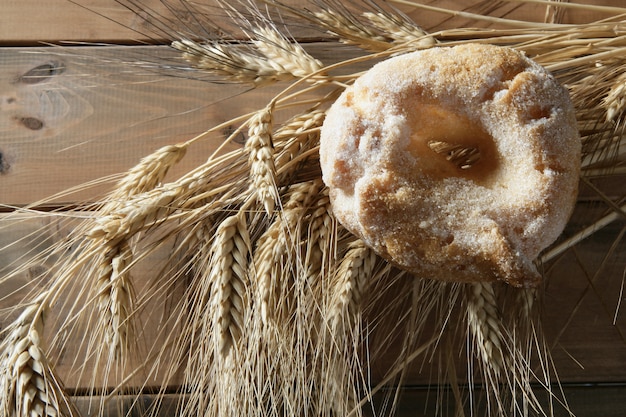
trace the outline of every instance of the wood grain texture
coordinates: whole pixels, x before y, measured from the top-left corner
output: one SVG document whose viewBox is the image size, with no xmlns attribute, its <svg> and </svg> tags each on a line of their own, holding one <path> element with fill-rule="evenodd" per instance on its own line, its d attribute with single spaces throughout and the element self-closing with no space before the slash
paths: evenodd
<svg viewBox="0 0 626 417">
<path fill-rule="evenodd" d="M 623 417 L 626 406 L 626 386 L 621 384 L 591 384 L 585 385 L 567 384 L 562 388 L 569 406 L 576 417 Z M 395 416 L 400 417 L 431 417 L 436 415 L 447 416 L 455 416 L 455 404 L 451 394 L 446 388 L 441 388 L 438 393 L 434 387 L 411 386 L 403 389 L 400 397 Z M 108 404 L 102 417 L 116 417 L 122 415 L 134 416 L 156 405 L 155 396 L 145 395 L 138 399 L 128 396 L 120 396 Z M 174 395 L 166 395 L 160 402 L 159 409 L 154 417 L 166 417 L 175 415 L 176 409 L 181 400 L 180 396 Z M 387 393 L 373 397 L 371 405 L 367 404 L 364 408 L 364 417 L 380 415 L 370 411 L 374 409 L 379 410 L 383 404 Z M 88 398 L 75 396 L 74 400 L 82 415 L 87 415 L 91 405 Z M 561 405 L 554 404 L 554 417 L 572 417 Z M 547 408 L 548 400 L 541 397 L 540 402 Z"/>
<path fill-rule="evenodd" d="M 626 317 L 620 305 L 624 298 L 620 291 L 623 284 L 626 255 L 625 222 L 619 221 L 611 224 L 546 266 L 545 294 L 542 307 L 542 324 L 561 381 L 565 383 L 616 383 L 626 381 Z M 0 251 L 0 276 L 19 265 L 22 258 L 40 252 L 65 238 L 75 224 L 64 216 L 47 216 L 13 213 L 0 215 L 0 245 L 8 249 Z M 8 281 L 0 282 L 0 306 L 7 306 L 19 301 L 28 291 L 33 290 L 33 279 L 38 273 L 52 269 L 55 259 L 51 258 L 30 267 Z M 164 245 L 141 262 L 132 274 L 138 293 L 158 275 L 172 249 L 173 243 Z M 597 202 L 580 202 L 575 217 L 588 224 L 604 214 L 606 207 Z M 419 361 L 407 373 L 406 385 L 423 385 L 429 382 L 433 371 Z M 157 301 L 144 308 L 145 314 L 142 318 L 149 329 L 158 327 L 158 320 L 163 318 L 163 306 Z M 77 353 L 72 353 L 71 346 L 57 365 L 59 372 L 65 376 L 67 385 L 75 388 L 76 382 L 67 374 Z M 380 380 L 396 358 L 392 355 L 371 365 L 373 383 Z M 158 345 L 162 336 L 150 331 L 145 335 L 146 346 Z M 456 365 L 462 375 L 466 368 L 464 352 L 459 351 Z M 53 323 L 65 317 L 62 308 L 54 312 L 48 320 Z M 564 232 L 566 236 L 579 228 L 582 224 L 574 224 Z"/>
<path fill-rule="evenodd" d="M 209 82 L 210 78 L 207 74 L 189 74 L 163 66 L 185 65 L 179 53 L 167 47 L 117 47 L 85 48 L 0 48 L 0 205 L 22 205 L 32 203 L 96 179 L 126 171 L 146 155 L 162 146 L 187 140 L 233 118 L 263 107 L 284 85 L 252 90 L 250 86 Z M 170 174 L 174 177 L 205 161 L 235 126 L 227 126 L 193 145 L 183 160 Z M 307 44 L 310 51 L 327 63 L 359 54 L 355 48 L 345 47 L 330 48 L 325 43 Z M 109 189 L 110 183 L 84 189 L 79 192 L 54 198 L 48 203 L 66 203 L 92 199 Z M 241 146 L 242 141 L 225 146 L 224 152 Z"/>
<path fill-rule="evenodd" d="M 157 18 L 172 17 L 171 8 L 182 18 L 188 15 L 178 0 L 140 0 L 146 11 L 137 15 L 123 5 L 125 0 L 51 0 L 43 2 L 37 0 L 3 1 L 0 31 L 0 45 L 35 45 L 45 42 L 106 42 L 122 44 L 145 42 L 165 41 L 162 34 L 154 33 L 150 28 Z M 454 10 L 531 21 L 542 22 L 554 14 L 554 9 L 538 4 L 513 1 L 498 2 L 481 0 L 423 0 L 421 3 Z M 427 30 L 472 26 L 477 27 L 498 26 L 490 22 L 480 22 L 462 15 L 455 15 L 423 10 L 411 5 L 409 0 L 391 3 L 410 16 Z M 604 18 L 608 15 L 600 11 L 592 13 L 564 7 L 558 14 L 560 20 L 569 23 L 582 23 Z M 200 0 L 193 3 L 200 13 L 223 24 L 226 20 L 214 0 Z M 323 34 L 301 27 L 293 27 L 295 37 L 322 36 Z M 608 6 L 623 6 L 623 0 L 585 0 L 584 3 Z M 285 0 L 285 4 L 298 8 L 311 7 L 311 2 L 304 0 Z M 356 6 L 362 8 L 364 4 L 357 1 Z"/>
</svg>

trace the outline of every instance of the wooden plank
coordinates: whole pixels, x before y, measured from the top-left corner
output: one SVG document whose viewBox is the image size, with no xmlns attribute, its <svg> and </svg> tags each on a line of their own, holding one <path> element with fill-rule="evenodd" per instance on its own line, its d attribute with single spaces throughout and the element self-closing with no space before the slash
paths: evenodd
<svg viewBox="0 0 626 417">
<path fill-rule="evenodd" d="M 236 36 L 241 36 L 220 4 L 219 0 L 184 1 L 142 0 L 137 2 L 110 0 L 53 0 L 43 3 L 36 0 L 26 0 L 17 2 L 8 2 L 3 5 L 2 25 L 0 25 L 0 45 L 39 45 L 43 43 L 87 42 L 124 44 L 149 43 L 167 43 L 173 36 L 164 32 L 163 22 L 185 22 L 175 26 L 171 23 L 167 23 L 168 29 L 179 30 L 191 37 L 205 35 L 213 30 L 209 23 L 197 23 L 211 20 L 220 24 L 221 29 Z M 307 0 L 286 0 L 285 4 L 297 8 L 303 8 Z M 231 3 L 236 8 L 246 11 L 245 4 Z M 302 28 L 300 34 L 311 33 Z M 132 6 L 133 2 L 141 6 Z"/>
<path fill-rule="evenodd" d="M 619 384 L 604 384 L 566 385 L 562 388 L 570 411 L 561 404 L 553 400 L 551 406 L 549 400 L 541 390 L 536 390 L 539 399 L 545 410 L 552 410 L 552 417 L 569 417 L 573 415 L 577 417 L 623 417 L 626 406 L 626 386 Z M 428 417 L 436 415 L 449 416 L 458 416 L 455 401 L 451 392 L 445 388 L 439 388 L 440 392 L 436 392 L 437 387 L 406 387 L 402 392 L 395 417 Z M 374 406 L 382 402 L 382 395 L 374 398 Z M 529 416 L 539 416 L 544 415 L 538 412 L 529 411 Z M 476 397 L 480 398 L 482 393 L 480 389 L 476 389 Z M 485 410 L 479 406 L 477 411 L 486 413 L 477 415 L 487 415 Z M 465 407 L 465 415 L 470 415 L 469 408 Z M 365 416 L 381 415 L 366 412 Z M 556 391 L 560 387 L 554 387 Z M 438 399 L 437 394 L 442 395 Z"/>
<path fill-rule="evenodd" d="M 143 157 L 162 146 L 187 140 L 234 117 L 262 108 L 284 85 L 251 90 L 250 86 L 208 82 L 203 74 L 188 75 L 181 71 L 153 68 L 155 62 L 165 65 L 184 64 L 179 54 L 168 47 L 49 48 L 0 48 L 0 179 L 0 204 L 17 205 L 29 204 L 84 183 L 127 170 Z M 193 145 L 182 163 L 171 172 L 173 177 L 200 164 L 222 144 L 227 128 Z M 359 54 L 357 48 L 333 46 L 321 43 L 308 45 L 311 51 L 324 62 L 332 62 Z M 110 183 L 56 198 L 52 202 L 69 203 L 93 198 L 105 191 Z M 45 76 L 38 78 L 23 78 L 38 68 L 44 70 Z M 224 151 L 236 149 L 241 143 L 227 145 Z"/>
<path fill-rule="evenodd" d="M 52 280 L 57 279 L 55 275 L 56 266 L 66 260 L 57 253 L 50 256 L 49 249 L 64 242 L 72 231 L 88 213 L 72 212 L 40 214 L 16 213 L 0 214 L 0 329 L 5 329 L 17 315 L 11 313 L 11 307 L 30 299 L 29 294 L 36 293 Z M 170 306 L 162 298 L 150 298 L 150 286 L 154 284 L 155 278 L 163 275 L 163 268 L 176 243 L 171 239 L 160 244 L 157 250 L 144 259 L 136 259 L 132 274 L 132 288 L 136 292 L 137 312 L 133 320 L 136 324 L 137 337 L 142 341 L 133 347 L 132 359 L 128 362 L 130 367 L 137 367 L 150 356 L 150 348 L 166 343 L 167 335 L 173 333 L 176 325 L 163 320 Z M 71 392 L 92 384 L 98 387 L 114 386 L 121 381 L 122 375 L 106 375 L 102 366 L 96 365 L 93 346 L 89 358 L 85 353 L 89 341 L 94 335 L 94 329 L 90 325 L 94 319 L 90 314 L 100 314 L 94 301 L 90 300 L 91 313 L 84 314 L 72 322 L 72 338 L 60 339 L 52 350 L 54 354 L 50 357 L 56 373 Z M 86 303 L 93 294 L 84 293 L 94 285 L 95 276 L 88 277 L 77 274 L 74 281 L 69 283 L 59 296 L 59 300 L 46 315 L 44 338 L 49 345 L 60 333 L 67 334 L 67 319 L 86 305 L 73 305 L 78 298 Z M 129 384 L 155 386 L 163 382 L 165 370 L 161 367 L 160 372 L 155 372 L 148 377 L 142 372 L 129 379 Z M 182 297 L 178 290 L 183 288 L 182 283 L 170 287 L 170 295 L 175 302 Z M 73 256 L 70 249 L 66 256 Z"/>
<path fill-rule="evenodd" d="M 623 417 L 626 406 L 626 386 L 622 384 L 602 384 L 566 385 L 562 388 L 570 410 L 576 417 Z M 456 411 L 452 393 L 444 388 L 439 388 L 441 397 L 437 398 L 436 387 L 405 387 L 400 397 L 395 416 L 400 417 L 431 417 L 436 415 L 447 416 L 454 416 Z M 120 396 L 108 403 L 102 417 L 113 417 L 129 415 L 138 415 L 156 405 L 156 395 L 142 395 L 139 399 L 129 396 Z M 181 400 L 181 396 L 170 394 L 159 398 L 159 407 L 155 417 L 166 417 L 175 416 L 177 407 Z M 371 410 L 381 410 L 384 404 L 386 394 L 374 396 L 372 403 L 364 405 L 364 417 L 382 415 Z M 93 408 L 93 401 L 86 397 L 74 397 L 72 399 L 83 416 L 90 415 L 89 410 Z M 565 408 L 558 403 L 553 405 L 554 409 L 554 417 L 572 417 Z M 538 392 L 542 404 L 547 410 L 549 406 L 548 400 Z M 481 393 L 478 388 L 476 396 L 480 397 Z"/>
<path fill-rule="evenodd" d="M 157 16 L 166 17 L 171 16 L 165 3 L 179 11 L 179 15 L 189 23 L 189 13 L 185 11 L 180 1 L 146 0 L 139 1 L 145 10 L 138 16 L 114 0 L 50 0 L 43 3 L 37 0 L 8 1 L 2 4 L 2 23 L 0 27 L 0 45 L 21 44 L 35 45 L 41 42 L 99 42 L 122 43 L 152 41 L 155 35 L 148 30 L 150 22 L 154 23 Z M 429 1 L 423 0 L 418 2 L 443 8 L 522 20 L 542 22 L 549 15 L 546 7 L 534 3 L 528 4 L 513 2 L 486 2 L 482 0 L 449 0 Z M 463 16 L 457 16 L 419 9 L 406 2 L 399 2 L 396 6 L 413 18 L 416 22 L 428 30 L 471 26 L 476 27 L 494 26 L 494 23 L 477 21 Z M 608 17 L 607 13 L 584 11 L 566 8 L 559 13 L 561 21 L 568 23 L 582 23 Z M 198 9 L 198 14 L 204 14 L 222 23 L 226 22 L 222 12 L 216 5 L 218 0 L 202 0 L 188 3 Z M 576 3 L 594 4 L 620 7 L 624 5 L 622 0 L 580 0 Z M 309 36 L 313 33 L 299 25 L 291 29 L 294 37 Z M 299 9 L 312 5 L 306 0 L 287 0 L 283 2 Z M 367 6 L 357 1 L 354 6 L 361 10 Z M 316 37 L 321 35 L 318 31 Z"/>
<path fill-rule="evenodd" d="M 621 304 L 624 267 L 626 263 L 626 241 L 623 237 L 624 222 L 617 221 L 581 243 L 572 251 L 548 266 L 543 308 L 542 328 L 551 347 L 555 367 L 562 382 L 595 382 L 600 383 L 626 381 L 626 339 L 626 315 Z M 21 215 L 14 213 L 0 215 L 0 261 L 0 277 L 24 262 L 26 258 L 42 251 L 65 238 L 75 223 L 69 222 L 64 217 Z M 0 310 L 19 301 L 27 291 L 33 290 L 34 278 L 40 272 L 50 270 L 58 259 L 50 258 L 42 262 L 33 264 L 10 280 L 0 280 Z M 163 245 L 140 263 L 133 271 L 135 286 L 140 297 L 144 288 L 153 281 L 174 249 L 173 243 Z M 417 385 L 429 383 L 433 375 L 428 367 L 422 369 L 419 359 L 407 374 L 406 385 Z M 158 301 L 146 307 L 142 319 L 156 329 L 163 316 L 163 306 Z M 396 356 L 392 354 L 371 366 L 372 381 L 380 380 L 389 369 Z M 65 376 L 73 366 L 77 344 L 70 345 L 58 364 L 59 372 Z M 590 221 L 596 217 L 602 208 L 596 203 L 583 202 L 579 204 L 577 215 Z M 143 340 L 145 346 L 158 346 L 162 334 L 148 332 Z M 48 317 L 48 323 L 55 323 L 67 316 L 62 309 L 54 312 Z M 462 374 L 466 370 L 465 357 L 460 347 L 457 367 Z M 608 259 L 604 258 L 612 247 L 613 252 Z M 71 386 L 72 379 L 68 377 L 65 381 Z M 5 327 L 6 323 L 0 323 L 0 328 Z"/>
</svg>

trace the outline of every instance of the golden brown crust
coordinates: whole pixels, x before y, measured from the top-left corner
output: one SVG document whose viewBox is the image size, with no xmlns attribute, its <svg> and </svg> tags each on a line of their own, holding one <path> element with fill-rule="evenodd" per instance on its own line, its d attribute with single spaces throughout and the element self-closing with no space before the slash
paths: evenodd
<svg viewBox="0 0 626 417">
<path fill-rule="evenodd" d="M 395 57 L 376 65 L 346 90 L 329 111 L 322 130 L 320 153 L 324 181 L 329 186 L 333 210 L 339 221 L 381 255 L 400 267 L 427 278 L 458 281 L 502 280 L 517 286 L 535 285 L 540 279 L 533 262 L 541 251 L 558 237 L 567 221 L 576 198 L 580 159 L 580 143 L 572 104 L 567 93 L 547 71 L 517 51 L 488 45 L 471 44 L 447 48 L 435 48 Z"/>
</svg>

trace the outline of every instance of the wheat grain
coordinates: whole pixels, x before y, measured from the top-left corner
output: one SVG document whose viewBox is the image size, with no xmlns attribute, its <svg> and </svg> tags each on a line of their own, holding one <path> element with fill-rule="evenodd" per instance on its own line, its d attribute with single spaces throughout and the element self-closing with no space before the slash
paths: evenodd
<svg viewBox="0 0 626 417">
<path fill-rule="evenodd" d="M 503 337 L 501 329 L 501 323 L 494 291 L 492 283 L 481 282 L 479 283 L 469 284 L 469 292 L 467 300 L 467 309 L 469 329 L 475 341 L 475 346 L 478 350 L 480 358 L 485 369 L 492 369 L 496 376 L 502 371 L 505 364 Z"/>
<path fill-rule="evenodd" d="M 250 246 L 250 239 L 243 214 L 238 213 L 227 218 L 218 226 L 211 250 L 211 272 L 214 283 L 214 290 L 211 294 L 211 303 L 213 310 L 212 317 L 214 332 L 214 344 L 216 352 L 216 357 L 226 357 L 245 331 L 244 313 L 249 297 L 248 269 Z"/>
<path fill-rule="evenodd" d="M 249 124 L 248 138 L 245 148 L 248 155 L 248 161 L 250 168 L 250 178 L 252 190 L 257 197 L 258 201 L 264 208 L 269 217 L 273 214 L 275 205 L 278 200 L 278 192 L 276 184 L 276 169 L 274 163 L 274 151 L 271 134 L 272 124 L 272 108 L 266 108 L 254 115 Z"/>
<path fill-rule="evenodd" d="M 47 310 L 46 291 L 29 304 L 10 327 L 7 339 L 0 344 L 2 355 L 0 366 L 0 408 L 5 416 L 55 417 L 64 416 L 71 416 L 75 414 L 74 408 L 48 363 L 42 344 L 43 326 L 43 313 Z"/>
</svg>

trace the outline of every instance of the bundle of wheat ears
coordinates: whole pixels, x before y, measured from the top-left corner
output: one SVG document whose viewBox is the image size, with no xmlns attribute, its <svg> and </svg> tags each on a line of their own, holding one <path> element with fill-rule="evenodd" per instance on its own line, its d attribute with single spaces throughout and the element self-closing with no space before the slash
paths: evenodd
<svg viewBox="0 0 626 417">
<path fill-rule="evenodd" d="M 626 9 L 535 0 L 547 11 L 545 22 L 531 22 L 486 14 L 443 9 L 405 0 L 340 2 L 333 0 L 316 0 L 299 9 L 274 0 L 221 5 L 221 28 L 197 3 L 182 1 L 169 4 L 180 22 L 153 15 L 154 32 L 169 38 L 193 71 L 215 74 L 216 79 L 261 88 L 278 84 L 282 89 L 257 111 L 209 128 L 207 133 L 154 151 L 125 174 L 104 200 L 46 216 L 62 215 L 74 224 L 72 234 L 49 249 L 28 258 L 0 279 L 9 280 L 36 262 L 54 260 L 54 268 L 38 276 L 23 302 L 2 310 L 11 320 L 0 338 L 0 415 L 5 416 L 71 416 L 80 414 L 62 380 L 70 377 L 90 400 L 90 413 L 103 414 L 109 401 L 124 393 L 138 402 L 147 393 L 154 399 L 143 411 L 147 416 L 160 413 L 164 398 L 173 393 L 178 400 L 174 413 L 183 416 L 326 416 L 393 415 L 406 374 L 418 368 L 430 374 L 433 397 L 443 415 L 448 412 L 443 402 L 454 404 L 454 415 L 551 415 L 554 403 L 563 403 L 541 324 L 542 289 L 521 289 L 494 282 L 466 284 L 416 277 L 392 266 L 335 221 L 319 166 L 319 137 L 326 110 L 362 70 L 383 59 L 415 50 L 475 42 L 506 46 L 520 50 L 553 73 L 572 94 L 583 145 L 581 181 L 624 173 L 624 125 L 626 113 Z M 246 135 L 245 146 L 229 152 L 218 151 L 203 164 L 173 180 L 165 180 L 169 170 L 210 133 L 223 131 L 227 126 L 237 126 L 224 143 Z M 331 64 L 322 63 L 289 35 L 292 24 L 362 49 L 361 55 Z M 556 241 L 536 262 L 545 266 L 603 225 L 626 216 L 623 200 L 607 202 L 613 210 L 590 227 Z M 395 7 L 462 17 L 476 26 L 427 31 Z M 134 269 L 166 244 L 174 248 L 147 285 L 135 286 Z M 582 24 L 561 24 L 559 10 L 588 10 L 605 14 L 603 20 Z M 58 375 L 54 365 L 69 355 L 76 359 L 67 375 Z M 148 7 L 130 0 L 122 3 L 135 12 L 150 13 Z M 46 321 L 51 311 L 63 310 L 62 321 Z M 489 7 L 522 3 L 505 1 L 484 3 Z M 234 27 L 241 32 L 224 37 Z"/>
</svg>

